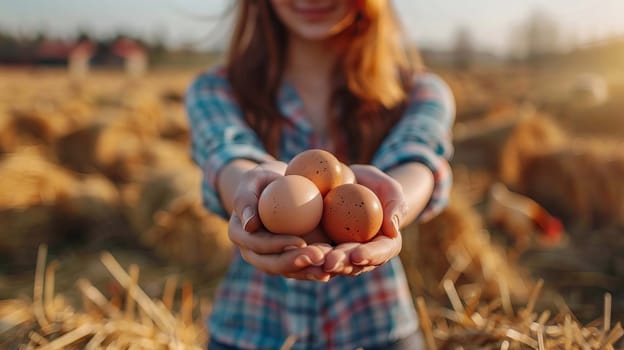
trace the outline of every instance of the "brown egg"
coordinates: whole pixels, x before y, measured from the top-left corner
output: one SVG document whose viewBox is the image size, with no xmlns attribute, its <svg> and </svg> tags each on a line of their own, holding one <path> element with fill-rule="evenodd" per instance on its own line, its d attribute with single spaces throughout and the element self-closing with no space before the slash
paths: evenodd
<svg viewBox="0 0 624 350">
<path fill-rule="evenodd" d="M 340 162 L 332 153 L 319 149 L 312 149 L 300 153 L 293 158 L 288 164 L 285 175 L 301 175 L 311 180 L 316 185 L 323 196 L 333 188 L 343 183 L 342 167 Z"/>
<path fill-rule="evenodd" d="M 355 175 L 351 169 L 350 167 L 343 163 L 341 163 L 343 178 L 342 184 L 353 184 L 357 182 L 356 179 Z"/>
<path fill-rule="evenodd" d="M 375 193 L 363 185 L 355 184 L 344 184 L 333 189 L 325 196 L 323 212 L 322 225 L 328 237 L 335 243 L 356 242 L 362 243 L 371 240 L 379 231 L 381 227 L 383 216 L 383 212 L 381 204 Z"/>
<path fill-rule="evenodd" d="M 259 199 L 258 210 L 260 219 L 266 229 L 273 233 L 280 234 L 303 235 L 311 231 L 318 226 L 322 216 L 323 208 L 323 199 L 316 185 L 308 179 L 302 176 L 296 175 L 289 175 L 277 179 L 270 183 L 262 192 Z"/>
</svg>

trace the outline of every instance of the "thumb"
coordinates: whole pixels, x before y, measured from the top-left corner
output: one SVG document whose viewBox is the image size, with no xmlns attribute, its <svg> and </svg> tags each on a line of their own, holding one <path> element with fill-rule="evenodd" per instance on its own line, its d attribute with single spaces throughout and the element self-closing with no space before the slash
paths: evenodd
<svg viewBox="0 0 624 350">
<path fill-rule="evenodd" d="M 236 191 L 233 199 L 234 203 L 233 211 L 240 219 L 243 229 L 248 232 L 254 232 L 261 228 L 262 224 L 259 217 L 257 209 L 260 196 L 265 187 L 277 178 L 283 176 L 275 172 L 258 167 L 247 172 L 243 177 L 239 186 Z"/>
<path fill-rule="evenodd" d="M 386 203 L 384 207 L 384 211 L 382 225 L 381 229 L 382 229 L 383 234 L 391 238 L 395 238 L 400 235 L 400 230 L 401 220 L 404 216 L 406 211 L 406 205 L 403 199 L 398 199 L 396 200 L 392 200 Z"/>
</svg>

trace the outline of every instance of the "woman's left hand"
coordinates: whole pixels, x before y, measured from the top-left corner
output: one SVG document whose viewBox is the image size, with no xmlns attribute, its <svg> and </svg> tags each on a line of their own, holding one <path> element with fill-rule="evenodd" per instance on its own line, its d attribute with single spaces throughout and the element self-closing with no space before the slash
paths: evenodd
<svg viewBox="0 0 624 350">
<path fill-rule="evenodd" d="M 402 238 L 400 232 L 400 223 L 406 212 L 406 205 L 401 185 L 394 179 L 374 166 L 366 165 L 352 165 L 351 167 L 356 177 L 358 183 L 371 189 L 379 198 L 383 209 L 383 219 L 380 232 L 372 241 L 365 243 L 344 243 L 337 246 L 328 253 L 325 258 L 324 270 L 334 275 L 355 275 L 372 270 L 388 261 L 400 253 L 402 246 Z"/>
</svg>

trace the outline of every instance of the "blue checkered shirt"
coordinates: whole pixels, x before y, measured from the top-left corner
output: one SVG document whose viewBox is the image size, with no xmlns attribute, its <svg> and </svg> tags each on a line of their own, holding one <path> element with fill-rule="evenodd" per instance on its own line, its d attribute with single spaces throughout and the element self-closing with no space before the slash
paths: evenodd
<svg viewBox="0 0 624 350">
<path fill-rule="evenodd" d="M 289 336 L 294 335 L 297 340 L 293 349 L 353 349 L 389 344 L 418 331 L 418 322 L 402 266 L 398 257 L 372 271 L 356 277 L 337 276 L 326 283 L 303 281 L 265 274 L 245 262 L 238 252 L 217 291 L 208 324 L 211 336 L 219 342 L 242 349 L 279 349 Z M 273 158 L 265 150 L 258 136 L 245 122 L 222 67 L 216 67 L 198 76 L 189 88 L 186 97 L 187 112 L 190 123 L 193 159 L 203 172 L 202 191 L 204 203 L 207 209 L 223 217 L 227 216 L 216 190 L 217 173 L 232 159 L 242 158 L 262 162 Z M 414 77 L 414 87 L 409 96 L 409 103 L 401 119 L 386 137 L 370 163 L 384 171 L 402 163 L 413 161 L 422 162 L 433 171 L 435 182 L 433 195 L 419 219 L 427 219 L 439 213 L 447 204 L 452 179 L 448 161 L 453 151 L 450 132 L 455 114 L 454 100 L 447 85 L 438 77 L 430 73 L 423 73 Z M 283 84 L 279 91 L 277 103 L 285 121 L 280 142 L 280 160 L 287 162 L 298 153 L 311 148 L 326 148 L 319 137 L 315 136 L 306 118 L 301 99 L 291 85 Z"/>
</svg>

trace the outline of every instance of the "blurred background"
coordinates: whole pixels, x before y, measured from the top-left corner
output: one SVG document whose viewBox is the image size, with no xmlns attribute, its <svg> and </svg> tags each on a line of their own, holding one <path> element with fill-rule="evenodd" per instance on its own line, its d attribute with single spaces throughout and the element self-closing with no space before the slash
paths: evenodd
<svg viewBox="0 0 624 350">
<path fill-rule="evenodd" d="M 209 311 L 212 294 L 232 255 L 224 221 L 202 208 L 199 189 L 200 175 L 190 158 L 188 128 L 183 106 L 185 89 L 195 75 L 219 61 L 230 34 L 232 1 L 162 0 L 57 1 L 25 0 L 0 3 L 0 346 L 45 345 L 126 344 L 128 332 L 155 342 L 169 341 L 119 324 L 119 310 L 141 327 L 151 327 L 188 345 L 201 346 L 209 336 L 201 321 Z M 556 348 L 578 343 L 591 348 L 609 347 L 623 335 L 616 323 L 624 320 L 624 25 L 624 2 L 619 0 L 527 1 L 506 2 L 483 0 L 466 2 L 393 0 L 410 42 L 418 49 L 426 65 L 445 79 L 455 94 L 458 115 L 454 129 L 455 156 L 452 161 L 455 185 L 450 207 L 434 221 L 407 228 L 402 256 L 415 299 L 424 297 L 437 346 L 462 345 L 466 348 L 543 347 Z M 106 335 L 94 331 L 103 322 L 109 325 Z"/>
</svg>

